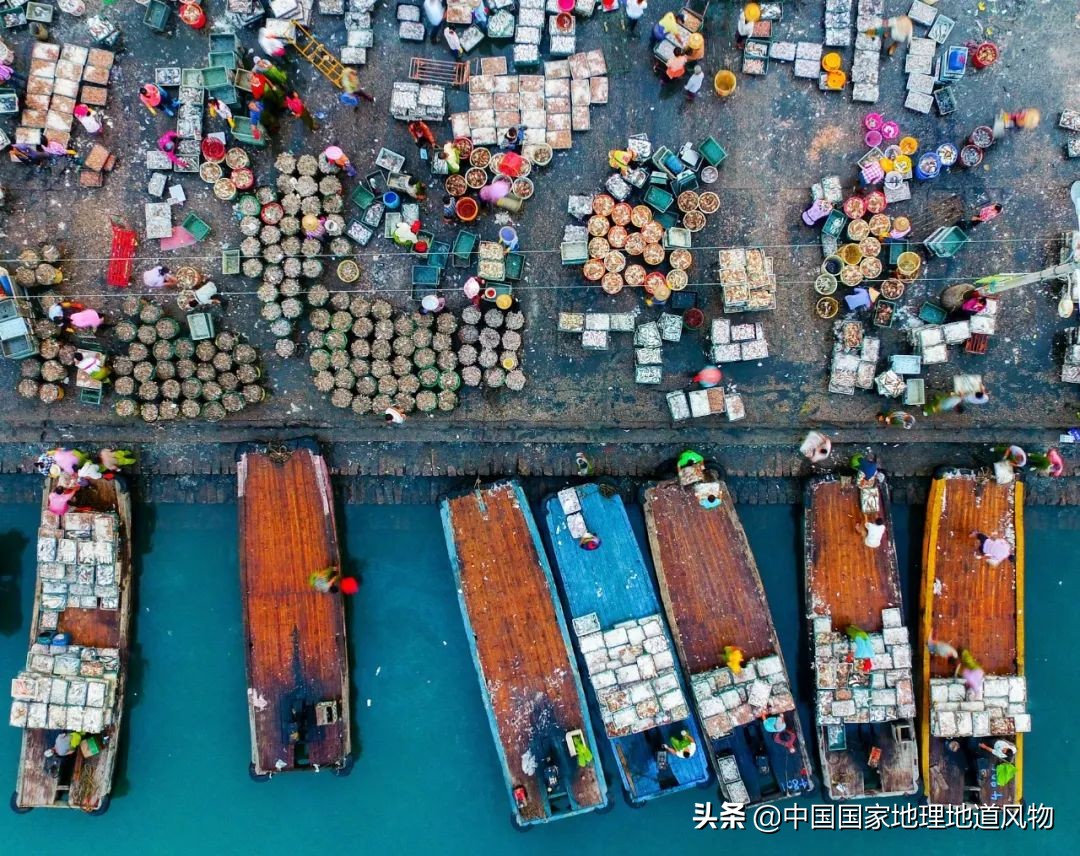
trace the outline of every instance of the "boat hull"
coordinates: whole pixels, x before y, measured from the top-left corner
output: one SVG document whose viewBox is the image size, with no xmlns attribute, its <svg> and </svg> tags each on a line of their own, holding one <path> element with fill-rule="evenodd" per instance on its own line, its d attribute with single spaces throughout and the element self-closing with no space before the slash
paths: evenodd
<svg viewBox="0 0 1080 856">
<path fill-rule="evenodd" d="M 1003 485 L 980 479 L 971 471 L 943 470 L 934 476 L 929 497 L 923 549 L 923 578 L 920 592 L 922 656 L 921 733 L 924 749 L 922 773 L 925 794 L 932 803 L 996 806 L 1020 803 L 1023 792 L 1023 736 L 1005 728 L 994 728 L 992 734 L 946 737 L 931 734 L 931 681 L 952 678 L 957 664 L 932 655 L 926 642 L 936 640 L 971 650 L 985 670 L 984 691 L 989 694 L 992 684 L 1010 676 L 1024 677 L 1024 576 L 1023 483 Z M 977 541 L 968 534 L 972 531 L 1003 534 L 1014 546 L 1013 556 L 994 568 L 974 556 Z M 997 760 L 985 747 L 1001 739 L 1016 746 L 1015 777 L 1002 786 L 997 783 Z"/>
<path fill-rule="evenodd" d="M 644 511 L 655 571 L 664 607 L 694 700 L 694 706 L 707 735 L 706 746 L 725 799 L 732 802 L 763 803 L 810 792 L 814 787 L 812 765 L 797 710 L 793 706 L 790 682 L 757 566 L 728 488 L 719 480 L 715 484 L 719 507 L 703 508 L 692 490 L 674 481 L 662 482 L 644 491 Z M 716 682 L 734 680 L 722 654 L 726 645 L 739 646 L 748 662 L 744 671 L 757 662 L 769 665 L 762 676 L 772 687 L 770 700 L 750 709 L 756 718 L 740 726 L 719 710 L 723 698 Z M 787 727 L 781 732 L 765 732 L 761 719 L 766 715 L 781 715 Z"/>
<path fill-rule="evenodd" d="M 918 753 L 915 739 L 910 640 L 902 622 L 902 602 L 887 487 L 880 479 L 864 493 L 853 480 L 827 477 L 810 481 L 806 490 L 804 529 L 806 614 L 815 676 L 817 737 L 823 785 L 834 800 L 907 795 L 918 791 Z M 855 526 L 868 514 L 883 520 L 886 530 L 879 548 L 869 548 Z M 856 660 L 848 628 L 857 628 L 874 640 L 874 657 Z M 882 691 L 888 699 L 876 700 Z"/>
<path fill-rule="evenodd" d="M 72 508 L 115 514 L 116 532 L 115 576 L 119 599 L 116 609 L 69 608 L 61 611 L 56 629 L 69 634 L 74 645 L 113 649 L 119 653 L 114 702 L 111 709 L 112 721 L 101 730 L 94 729 L 101 751 L 89 757 L 79 750 L 64 760 L 58 776 L 53 776 L 44 766 L 45 752 L 53 747 L 56 736 L 67 728 L 23 728 L 14 806 L 18 811 L 39 808 L 63 808 L 101 814 L 108 807 L 121 738 L 128 657 L 130 620 L 133 598 L 131 551 L 131 497 L 122 478 L 93 481 L 75 496 Z M 31 647 L 36 643 L 42 616 L 42 568 L 40 562 L 31 625 Z M 55 483 L 49 479 L 42 493 L 42 537 L 55 520 L 48 510 L 48 496 Z"/>
<path fill-rule="evenodd" d="M 252 745 L 252 774 L 258 778 L 295 770 L 349 770 L 351 745 L 348 661 L 343 597 L 336 593 L 316 591 L 309 576 L 328 568 L 341 569 L 332 490 L 326 464 L 314 442 L 296 441 L 281 447 L 243 447 L 238 454 L 240 570 L 248 682 L 248 706 Z"/>
<path fill-rule="evenodd" d="M 607 803 L 607 789 L 564 617 L 550 569 L 524 493 L 517 484 L 510 481 L 442 501 L 442 521 L 465 627 L 515 823 L 520 826 L 539 824 L 603 808 Z M 576 732 L 593 757 L 590 762 L 571 737 Z M 521 802 L 513 796 L 516 789 L 525 789 Z M 551 769 L 559 772 L 549 780 L 545 773 Z"/>
</svg>

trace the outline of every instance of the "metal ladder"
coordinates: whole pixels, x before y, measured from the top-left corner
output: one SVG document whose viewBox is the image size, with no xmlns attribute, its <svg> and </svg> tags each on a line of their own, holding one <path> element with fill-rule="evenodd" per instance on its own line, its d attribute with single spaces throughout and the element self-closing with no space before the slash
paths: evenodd
<svg viewBox="0 0 1080 856">
<path fill-rule="evenodd" d="M 343 88 L 342 80 L 345 68 L 341 62 L 304 27 L 300 24 L 294 22 L 291 43 L 297 50 L 299 54 L 338 88 Z"/>
</svg>

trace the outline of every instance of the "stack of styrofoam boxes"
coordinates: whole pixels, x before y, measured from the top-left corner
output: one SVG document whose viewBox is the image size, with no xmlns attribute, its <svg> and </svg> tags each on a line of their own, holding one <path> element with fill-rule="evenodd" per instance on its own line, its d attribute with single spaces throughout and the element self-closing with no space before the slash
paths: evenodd
<svg viewBox="0 0 1080 856">
<path fill-rule="evenodd" d="M 717 759 L 721 790 L 722 789 L 726 802 L 737 804 L 746 804 L 750 802 L 749 793 L 742 779 L 737 762 L 734 756 L 728 755 Z"/>
<path fill-rule="evenodd" d="M 559 332 L 580 333 L 583 347 L 588 350 L 607 350 L 610 345 L 610 333 L 634 333 L 634 315 L 630 313 L 587 313 L 559 312 L 558 327 Z"/>
<path fill-rule="evenodd" d="M 1073 327 L 1066 331 L 1066 343 L 1061 378 L 1063 382 L 1076 384 L 1080 382 L 1080 327 Z"/>
<path fill-rule="evenodd" d="M 799 78 L 818 80 L 821 67 L 821 59 L 823 52 L 823 48 L 821 44 L 809 42 L 797 42 L 794 64 L 794 77 Z M 851 0 L 843 0 L 849 3 Z"/>
<path fill-rule="evenodd" d="M 851 44 L 852 4 L 852 0 L 826 0 L 825 5 L 824 28 L 825 32 L 824 45 L 831 47 L 845 47 Z"/>
<path fill-rule="evenodd" d="M 73 112 L 78 99 L 92 106 L 104 106 L 106 99 L 108 82 L 113 59 L 112 52 L 65 44 L 61 46 L 53 43 L 38 42 L 33 45 L 24 106 L 20 123 L 15 132 L 15 143 L 33 145 L 50 141 L 55 141 L 66 145 L 69 141 L 74 119 Z M 91 52 L 95 55 L 94 68 L 87 73 L 86 65 Z M 80 81 L 87 80 L 83 87 L 80 99 Z"/>
<path fill-rule="evenodd" d="M 348 0 L 348 11 L 345 15 L 344 22 L 346 33 L 346 44 L 341 48 L 340 58 L 343 65 L 366 65 L 368 49 L 373 47 L 372 15 L 376 0 Z M 344 10 L 343 0 L 332 0 L 341 11 L 323 14 L 342 14 Z M 411 9 L 418 14 L 419 8 L 410 6 L 398 6 L 398 19 L 401 20 L 400 12 L 404 8 Z M 324 4 L 327 0 L 321 0 Z"/>
<path fill-rule="evenodd" d="M 869 640 L 874 652 L 869 673 L 848 660 L 855 648 L 844 632 L 833 632 L 831 615 L 813 617 L 817 718 L 818 725 L 836 725 L 846 723 L 882 723 L 915 716 L 915 705 L 911 669 L 912 654 L 907 629 L 903 625 L 899 608 L 888 608 L 882 611 L 883 629 L 881 633 L 868 633 Z"/>
<path fill-rule="evenodd" d="M 675 670 L 673 655 L 659 614 L 620 622 L 603 632 L 597 614 L 574 618 L 573 625 L 590 680 L 596 694 L 606 732 L 612 738 L 636 733 L 688 718 L 689 710 Z"/>
<path fill-rule="evenodd" d="M 764 311 L 776 309 L 776 279 L 771 258 L 766 256 L 762 249 L 752 249 L 730 248 L 719 251 L 719 268 L 725 312 Z"/>
<path fill-rule="evenodd" d="M 12 703 L 9 722 L 14 727 L 99 733 L 113 723 L 113 712 L 116 702 L 116 688 L 120 659 L 118 650 L 71 646 L 54 647 L 36 642 L 27 656 L 27 668 L 12 681 Z"/>
<path fill-rule="evenodd" d="M 691 676 L 691 686 L 706 733 L 713 739 L 722 738 L 741 726 L 748 724 L 764 712 L 773 715 L 796 709 L 780 657 L 775 654 L 745 662 L 737 674 L 727 667 Z"/>
<path fill-rule="evenodd" d="M 869 389 L 873 387 L 880 350 L 880 340 L 874 337 L 862 336 L 857 347 L 846 347 L 844 340 L 844 329 L 847 324 L 858 324 L 858 322 L 839 322 L 834 327 L 836 339 L 833 350 L 828 391 L 836 394 L 853 395 L 856 388 Z"/>
<path fill-rule="evenodd" d="M 576 51 L 576 19 L 571 14 L 569 31 L 564 31 L 558 28 L 557 22 L 559 18 L 558 12 L 548 15 L 548 23 L 549 53 L 556 57 L 568 57 Z"/>
<path fill-rule="evenodd" d="M 1006 736 L 1030 731 L 1031 719 L 1026 706 L 1027 695 L 1026 680 L 1023 676 L 985 676 L 981 697 L 966 686 L 962 678 L 932 678 L 930 682 L 930 729 L 933 736 L 946 738 L 965 737 Z"/>
<path fill-rule="evenodd" d="M 117 574 L 116 514 L 101 512 L 90 513 L 70 512 L 61 519 L 47 512 L 43 517 L 37 545 L 37 556 L 42 595 L 38 631 L 54 631 L 58 624 L 58 613 L 69 607 L 88 609 L 117 609 L 119 605 L 119 586 Z"/>
<path fill-rule="evenodd" d="M 405 121 L 421 120 L 430 121 L 440 121 L 445 118 L 446 100 L 446 92 L 444 87 L 432 84 L 422 84 L 411 81 L 397 81 L 393 83 L 390 105 L 390 112 L 393 117 Z"/>
<path fill-rule="evenodd" d="M 732 324 L 728 318 L 713 319 L 711 328 L 712 358 L 715 363 L 723 363 L 764 359 L 769 356 L 767 341 L 761 324 Z"/>
<path fill-rule="evenodd" d="M 514 43 L 512 55 L 512 60 L 515 65 L 536 66 L 540 60 L 540 46 L 543 33 L 544 18 L 542 5 L 538 8 L 534 2 L 529 9 L 523 20 L 520 10 L 514 34 Z"/>
<path fill-rule="evenodd" d="M 884 0 L 859 0 L 856 21 L 855 52 L 852 68 L 852 101 L 875 103 L 879 96 L 879 71 L 882 40 L 880 35 L 869 36 L 866 31 L 878 28 L 884 15 Z"/>
<path fill-rule="evenodd" d="M 936 80 L 933 75 L 935 56 L 938 45 L 934 40 L 926 38 L 913 38 L 910 42 L 905 62 L 905 70 L 907 76 L 905 107 L 919 113 L 928 114 L 933 106 L 933 92 Z"/>
</svg>

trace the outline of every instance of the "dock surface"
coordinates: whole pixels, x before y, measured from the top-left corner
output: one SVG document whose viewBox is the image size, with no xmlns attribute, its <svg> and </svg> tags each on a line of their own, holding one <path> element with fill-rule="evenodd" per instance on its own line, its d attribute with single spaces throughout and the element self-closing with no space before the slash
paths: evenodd
<svg viewBox="0 0 1080 856">
<path fill-rule="evenodd" d="M 1023 484 L 1016 482 L 1004 485 L 961 471 L 948 471 L 933 480 L 929 497 L 924 543 L 923 583 L 921 588 L 923 659 L 922 733 L 924 745 L 924 783 L 932 803 L 959 804 L 968 800 L 987 805 L 1019 802 L 1022 794 L 1023 770 L 1022 736 L 999 729 L 992 735 L 957 735 L 962 743 L 967 743 L 966 755 L 948 751 L 946 738 L 931 736 L 930 680 L 954 678 L 956 662 L 930 654 L 924 643 L 931 638 L 972 652 L 988 676 L 1023 676 Z M 1003 787 L 996 786 L 993 770 L 994 759 L 978 749 L 979 744 L 990 744 L 1002 737 L 1018 745 L 1015 779 Z M 1014 547 L 1014 555 L 993 568 L 975 555 L 979 545 L 972 532 L 1002 536 Z M 963 760 L 982 762 L 974 783 L 965 780 Z M 987 705 L 994 692 L 993 680 L 984 683 L 983 700 Z"/>
<path fill-rule="evenodd" d="M 284 458 L 253 451 L 243 451 L 238 470 L 241 581 L 247 648 L 248 693 L 252 728 L 254 767 L 258 774 L 345 764 L 351 750 L 348 706 L 349 686 L 344 609 L 341 595 L 316 591 L 308 582 L 311 574 L 329 567 L 341 568 L 329 474 L 321 454 L 302 444 Z M 314 705 L 327 701 L 337 703 L 336 721 L 321 726 L 315 723 Z M 291 741 L 289 723 L 295 720 L 305 730 L 301 740 Z"/>
<path fill-rule="evenodd" d="M 599 774 L 599 758 L 584 769 L 568 756 L 564 734 L 581 728 L 594 754 L 596 748 L 564 618 L 524 494 L 515 484 L 505 483 L 447 500 L 443 506 L 444 526 L 457 581 L 460 601 L 481 681 L 481 687 L 510 790 L 519 785 L 527 788 L 528 802 L 519 812 L 525 823 L 552 817 L 537 770 L 527 774 L 522 766 L 528 757 L 542 767 L 545 755 L 554 753 L 564 777 L 569 777 L 574 811 L 603 806 L 606 788 Z"/>
</svg>

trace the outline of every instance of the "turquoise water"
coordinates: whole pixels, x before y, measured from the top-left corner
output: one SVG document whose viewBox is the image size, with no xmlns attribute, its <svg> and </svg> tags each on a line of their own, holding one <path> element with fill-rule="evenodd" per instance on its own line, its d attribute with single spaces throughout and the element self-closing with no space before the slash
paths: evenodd
<svg viewBox="0 0 1080 856">
<path fill-rule="evenodd" d="M 343 546 L 364 584 L 349 606 L 355 712 L 361 753 L 351 778 L 299 774 L 257 784 L 248 779 L 249 747 L 237 571 L 235 506 L 160 506 L 136 509 L 140 560 L 134 654 L 122 764 L 110 812 L 101 819 L 42 809 L 20 817 L 0 809 L 0 855 L 61 851 L 80 854 L 299 853 L 541 854 L 587 852 L 603 854 L 716 853 L 727 847 L 777 854 L 798 845 L 811 854 L 875 847 L 888 854 L 916 848 L 923 854 L 968 852 L 1011 853 L 1036 845 L 1048 853 L 1076 852 L 1080 750 L 1073 725 L 1080 702 L 1069 626 L 1076 626 L 1080 509 L 1030 509 L 1027 513 L 1028 671 L 1036 731 L 1025 741 L 1027 801 L 1055 806 L 1054 831 L 889 830 L 837 832 L 786 828 L 778 834 L 692 829 L 694 802 L 715 798 L 713 789 L 676 794 L 632 811 L 612 788 L 614 810 L 520 833 L 510 829 L 509 809 L 467 648 L 436 507 L 346 507 L 341 518 Z M 750 506 L 740 509 L 765 580 L 789 666 L 802 665 L 799 508 Z M 24 661 L 33 582 L 33 547 L 37 508 L 5 505 L 0 508 L 0 677 L 6 683 Z M 918 560 L 922 509 L 895 508 L 902 568 Z M 13 789 L 20 732 L 0 723 L 0 793 Z M 916 573 L 908 572 L 905 592 L 912 626 Z"/>
</svg>

